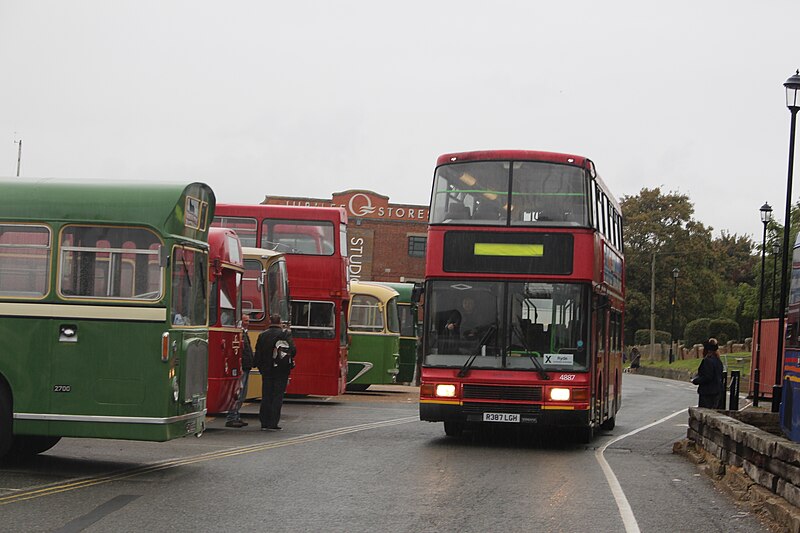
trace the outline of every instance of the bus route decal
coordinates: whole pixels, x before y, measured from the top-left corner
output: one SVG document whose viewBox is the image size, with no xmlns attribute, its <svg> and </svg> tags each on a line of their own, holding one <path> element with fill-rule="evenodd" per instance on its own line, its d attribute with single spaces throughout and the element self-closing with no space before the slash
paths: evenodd
<svg viewBox="0 0 800 533">
<path fill-rule="evenodd" d="M 543 365 L 573 365 L 573 354 L 559 353 L 554 354 L 544 354 L 544 358 Z"/>
</svg>

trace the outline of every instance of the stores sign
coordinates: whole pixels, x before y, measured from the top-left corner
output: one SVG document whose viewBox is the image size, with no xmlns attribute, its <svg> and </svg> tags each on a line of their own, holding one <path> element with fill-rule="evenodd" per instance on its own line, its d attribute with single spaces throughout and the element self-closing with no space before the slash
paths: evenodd
<svg viewBox="0 0 800 533">
<path fill-rule="evenodd" d="M 427 206 L 389 204 L 387 197 L 368 191 L 347 191 L 340 193 L 334 193 L 331 200 L 293 198 L 277 197 L 269 198 L 267 203 L 274 204 L 326 207 L 343 207 L 347 211 L 349 218 L 361 218 L 416 222 L 427 222 L 429 210 Z"/>
</svg>

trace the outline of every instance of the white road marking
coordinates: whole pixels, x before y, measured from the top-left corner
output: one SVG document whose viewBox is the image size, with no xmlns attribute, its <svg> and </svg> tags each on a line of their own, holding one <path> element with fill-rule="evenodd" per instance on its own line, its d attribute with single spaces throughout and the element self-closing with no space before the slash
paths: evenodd
<svg viewBox="0 0 800 533">
<path fill-rule="evenodd" d="M 682 413 L 688 412 L 686 408 L 674 413 L 654 422 L 636 429 L 628 433 L 615 438 L 605 444 L 596 450 L 595 456 L 604 473 L 615 500 L 625 528 L 626 533 L 640 533 L 640 529 L 627 499 L 615 475 L 603 455 L 605 450 L 611 445 L 623 439 L 662 423 Z"/>
</svg>

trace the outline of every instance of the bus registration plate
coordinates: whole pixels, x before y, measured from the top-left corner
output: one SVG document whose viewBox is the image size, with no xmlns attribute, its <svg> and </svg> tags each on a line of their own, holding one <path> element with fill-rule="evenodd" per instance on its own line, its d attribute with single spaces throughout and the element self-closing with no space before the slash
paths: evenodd
<svg viewBox="0 0 800 533">
<path fill-rule="evenodd" d="M 520 422 L 520 415 L 512 413 L 483 413 L 483 422 L 503 422 L 516 423 Z"/>
</svg>

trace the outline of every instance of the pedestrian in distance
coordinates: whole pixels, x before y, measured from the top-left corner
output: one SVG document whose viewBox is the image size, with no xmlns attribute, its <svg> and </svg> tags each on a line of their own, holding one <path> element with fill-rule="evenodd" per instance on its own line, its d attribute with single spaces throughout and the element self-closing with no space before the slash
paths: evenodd
<svg viewBox="0 0 800 533">
<path fill-rule="evenodd" d="M 699 407 L 716 409 L 719 404 L 720 397 L 725 393 L 725 385 L 723 381 L 723 376 L 724 368 L 719 356 L 719 347 L 716 339 L 710 338 L 704 344 L 704 357 L 699 366 L 697 373 L 692 379 L 692 383 L 698 386 L 697 390 L 699 397 Z"/>
<path fill-rule="evenodd" d="M 630 355 L 630 361 L 631 359 L 630 368 L 635 369 L 640 368 L 640 362 L 641 356 L 640 352 L 637 347 L 634 346 L 631 350 Z"/>
<path fill-rule="evenodd" d="M 260 334 L 256 343 L 255 360 L 262 377 L 262 397 L 259 414 L 262 430 L 280 430 L 280 421 L 282 405 L 291 370 L 294 366 L 294 357 L 296 353 L 296 348 L 288 324 L 281 324 L 281 319 L 279 315 L 271 314 L 269 327 Z"/>
<path fill-rule="evenodd" d="M 242 349 L 241 362 L 242 371 L 240 381 L 241 388 L 236 401 L 233 407 L 227 414 L 226 427 L 240 428 L 249 425 L 242 420 L 239 412 L 247 393 L 250 369 L 252 369 L 254 356 L 248 334 L 249 320 L 249 315 L 243 314 L 241 323 L 242 331 L 242 341 L 241 345 Z"/>
</svg>

